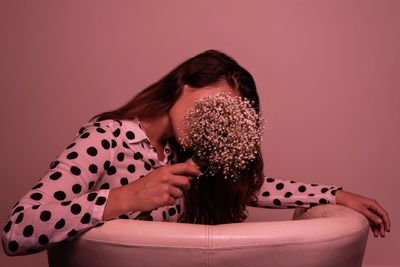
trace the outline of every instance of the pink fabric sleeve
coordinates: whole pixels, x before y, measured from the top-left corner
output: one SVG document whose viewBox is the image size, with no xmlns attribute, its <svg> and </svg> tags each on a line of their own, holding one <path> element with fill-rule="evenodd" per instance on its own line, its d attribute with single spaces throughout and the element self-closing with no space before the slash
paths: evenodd
<svg viewBox="0 0 400 267">
<path fill-rule="evenodd" d="M 252 206 L 271 208 L 288 208 L 305 207 L 307 208 L 323 204 L 336 204 L 336 198 L 335 194 L 337 190 L 342 190 L 342 187 L 333 185 L 313 184 L 306 183 L 269 177 L 265 177 L 264 182 L 260 190 L 258 191 L 257 196 L 258 200 Z"/>
<path fill-rule="evenodd" d="M 50 168 L 45 174 L 13 207 L 1 234 L 4 252 L 9 256 L 24 255 L 40 252 L 57 243 L 70 241 L 80 234 L 95 226 L 103 224 L 102 217 L 110 189 L 103 189 L 96 191 L 90 191 L 105 172 L 103 165 L 112 162 L 113 154 L 110 144 L 113 140 L 112 132 L 105 127 L 101 128 L 95 123 L 81 128 L 71 144 L 57 156 L 56 160 L 50 164 Z"/>
</svg>

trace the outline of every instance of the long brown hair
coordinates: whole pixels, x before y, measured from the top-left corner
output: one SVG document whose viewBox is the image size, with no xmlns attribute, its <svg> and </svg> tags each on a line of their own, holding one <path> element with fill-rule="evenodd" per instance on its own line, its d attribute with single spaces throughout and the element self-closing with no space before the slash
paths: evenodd
<svg viewBox="0 0 400 267">
<path fill-rule="evenodd" d="M 260 110 L 259 99 L 254 80 L 251 74 L 237 63 L 233 58 L 220 51 L 214 50 L 207 50 L 183 62 L 163 77 L 140 92 L 124 105 L 115 110 L 101 113 L 94 116 L 89 120 L 99 121 L 109 119 L 126 119 L 131 120 L 137 117 L 141 119 L 152 119 L 157 118 L 168 112 L 182 93 L 182 88 L 186 84 L 194 88 L 200 88 L 216 84 L 224 80 L 233 88 L 237 88 L 242 96 L 252 101 L 252 106 L 258 113 Z M 246 205 L 253 205 L 257 199 L 256 193 L 260 188 L 264 180 L 263 167 L 263 161 L 260 146 L 255 159 L 249 163 L 248 167 L 241 173 L 241 177 L 235 182 L 228 179 L 224 179 L 222 173 L 212 176 L 203 175 L 198 179 L 192 179 L 189 191 L 184 192 L 184 211 L 178 221 L 187 223 L 204 224 L 214 224 L 243 222 L 247 217 Z M 183 162 L 192 156 L 189 149 L 184 151 L 175 138 L 170 138 L 170 142 L 178 156 L 177 162 Z"/>
</svg>

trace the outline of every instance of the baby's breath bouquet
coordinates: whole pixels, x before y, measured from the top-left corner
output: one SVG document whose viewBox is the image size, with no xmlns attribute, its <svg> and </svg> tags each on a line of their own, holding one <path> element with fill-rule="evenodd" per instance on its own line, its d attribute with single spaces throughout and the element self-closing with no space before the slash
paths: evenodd
<svg viewBox="0 0 400 267">
<path fill-rule="evenodd" d="M 222 170 L 225 179 L 230 178 L 235 181 L 239 178 L 240 172 L 246 168 L 249 162 L 253 160 L 257 152 L 257 147 L 262 140 L 263 120 L 261 114 L 256 112 L 248 99 L 223 93 L 218 93 L 195 101 L 193 108 L 190 108 L 184 117 L 184 127 L 186 136 L 179 139 L 184 149 L 191 148 L 193 151 L 192 161 L 202 168 L 206 167 L 206 172 L 213 176 Z"/>
</svg>

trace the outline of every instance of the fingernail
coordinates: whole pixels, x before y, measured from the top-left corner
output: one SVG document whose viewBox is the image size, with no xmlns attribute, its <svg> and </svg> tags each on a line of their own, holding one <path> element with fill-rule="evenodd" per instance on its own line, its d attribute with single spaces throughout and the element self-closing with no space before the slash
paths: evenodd
<svg viewBox="0 0 400 267">
<path fill-rule="evenodd" d="M 382 221 L 381 219 L 377 219 L 377 223 L 379 224 L 383 222 Z"/>
</svg>

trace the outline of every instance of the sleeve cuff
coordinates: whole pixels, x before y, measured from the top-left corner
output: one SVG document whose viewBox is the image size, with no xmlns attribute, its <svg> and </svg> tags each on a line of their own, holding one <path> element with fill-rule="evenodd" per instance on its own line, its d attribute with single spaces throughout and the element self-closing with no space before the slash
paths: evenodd
<svg viewBox="0 0 400 267">
<path fill-rule="evenodd" d="M 333 204 L 337 204 L 336 199 L 336 192 L 340 190 L 343 190 L 343 188 L 338 186 L 334 186 L 334 187 L 330 189 L 328 200 L 329 200 L 329 203 Z"/>
<path fill-rule="evenodd" d="M 106 221 L 102 219 L 107 200 L 111 189 L 103 189 L 99 190 L 96 198 L 93 202 L 92 217 L 92 224 L 95 225 L 105 222 Z"/>
</svg>

